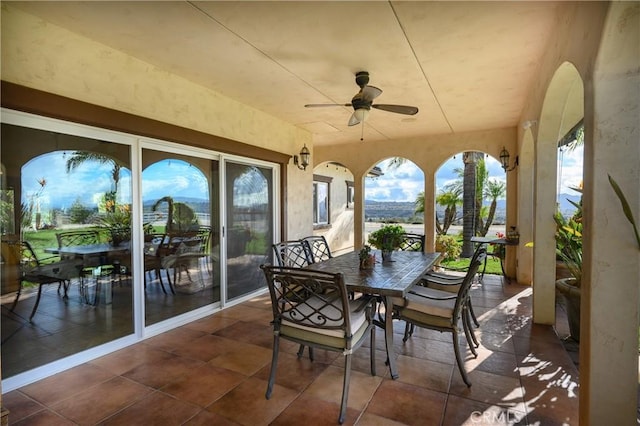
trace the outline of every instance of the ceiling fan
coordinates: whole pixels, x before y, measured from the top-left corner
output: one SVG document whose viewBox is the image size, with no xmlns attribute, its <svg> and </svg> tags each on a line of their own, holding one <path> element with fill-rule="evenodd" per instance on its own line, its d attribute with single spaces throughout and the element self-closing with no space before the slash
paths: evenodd
<svg viewBox="0 0 640 426">
<path fill-rule="evenodd" d="M 304 107 L 346 106 L 352 106 L 354 111 L 349 120 L 348 125 L 353 126 L 365 121 L 368 116 L 370 109 L 374 108 L 391 112 L 408 115 L 414 115 L 418 113 L 418 108 L 413 106 L 385 104 L 373 104 L 373 100 L 381 94 L 382 90 L 376 87 L 368 85 L 369 79 L 369 73 L 365 71 L 361 71 L 356 74 L 355 82 L 361 89 L 352 99 L 350 103 L 342 104 L 308 104 Z"/>
</svg>

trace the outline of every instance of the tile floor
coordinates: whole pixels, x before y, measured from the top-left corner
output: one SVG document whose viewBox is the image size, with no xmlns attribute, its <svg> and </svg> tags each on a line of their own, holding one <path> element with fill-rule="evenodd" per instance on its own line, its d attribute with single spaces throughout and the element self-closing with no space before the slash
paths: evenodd
<svg viewBox="0 0 640 426">
<path fill-rule="evenodd" d="M 3 403 L 8 410 L 10 425 L 308 425 L 337 424 L 342 378 L 343 359 L 339 354 L 315 350 L 315 361 L 296 357 L 297 345 L 282 341 L 275 389 L 269 401 L 264 396 L 270 367 L 272 339 L 270 302 L 265 295 L 32 384 L 3 395 Z M 578 424 L 578 374 L 575 366 L 552 327 L 531 324 L 532 289 L 514 284 L 503 284 L 499 276 L 487 276 L 472 291 L 474 306 L 482 326 L 475 331 L 481 344 L 476 360 L 466 351 L 466 367 L 473 386 L 465 386 L 456 367 L 450 335 L 419 329 L 408 342 L 402 343 L 403 323 L 396 323 L 394 344 L 400 378 L 392 381 L 385 365 L 384 338 L 381 331 L 376 337 L 378 376 L 370 376 L 368 348 L 360 348 L 354 355 L 346 424 L 367 425 L 487 425 L 503 424 L 542 425 Z"/>
</svg>

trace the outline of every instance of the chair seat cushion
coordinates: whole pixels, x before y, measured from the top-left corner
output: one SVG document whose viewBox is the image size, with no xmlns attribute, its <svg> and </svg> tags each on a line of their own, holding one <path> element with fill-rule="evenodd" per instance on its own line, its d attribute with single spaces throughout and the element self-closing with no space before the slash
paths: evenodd
<svg viewBox="0 0 640 426">
<path fill-rule="evenodd" d="M 282 315 L 281 325 L 300 329 L 309 332 L 333 337 L 344 338 L 345 332 L 339 328 L 321 328 L 318 326 L 327 327 L 339 327 L 344 321 L 341 314 L 341 303 L 340 299 L 335 300 L 331 305 L 317 296 L 313 296 L 304 303 L 297 305 L 296 309 L 288 311 Z M 350 301 L 350 324 L 351 328 L 350 332 L 353 336 L 367 321 L 366 314 L 366 310 L 357 311 L 361 304 L 356 301 Z M 297 316 L 301 321 L 294 320 Z"/>
<path fill-rule="evenodd" d="M 403 310 L 411 310 L 437 317 L 448 318 L 452 317 L 455 305 L 455 297 L 450 292 L 419 286 L 415 286 L 405 298 L 393 298 L 394 305 Z"/>
</svg>

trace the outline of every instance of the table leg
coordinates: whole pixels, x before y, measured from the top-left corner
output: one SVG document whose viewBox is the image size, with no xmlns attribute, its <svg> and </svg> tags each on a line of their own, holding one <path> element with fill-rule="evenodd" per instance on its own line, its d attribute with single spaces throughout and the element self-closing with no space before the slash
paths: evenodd
<svg viewBox="0 0 640 426">
<path fill-rule="evenodd" d="M 394 357 L 393 338 L 393 330 L 392 311 L 393 303 L 391 297 L 384 297 L 385 309 L 385 341 L 388 360 L 390 372 L 392 379 L 396 380 L 399 376 L 397 372 L 395 356 Z"/>
</svg>

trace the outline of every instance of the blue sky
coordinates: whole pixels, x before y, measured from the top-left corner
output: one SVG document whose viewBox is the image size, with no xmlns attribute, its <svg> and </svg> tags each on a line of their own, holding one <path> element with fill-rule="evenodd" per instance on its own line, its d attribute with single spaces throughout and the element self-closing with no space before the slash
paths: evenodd
<svg viewBox="0 0 640 426">
<path fill-rule="evenodd" d="M 424 190 L 424 177 L 422 171 L 412 162 L 408 161 L 395 170 L 388 170 L 389 159 L 378 164 L 385 174 L 380 177 L 366 180 L 365 187 L 365 199 L 376 201 L 399 201 L 414 202 L 418 193 Z M 558 175 L 561 180 L 558 193 L 563 194 L 578 195 L 570 187 L 579 186 L 582 181 L 582 168 L 583 148 L 580 147 L 573 151 L 565 151 L 558 157 Z M 463 168 L 462 155 L 460 153 L 443 164 L 436 174 L 436 185 L 438 189 L 457 179 L 457 175 L 452 171 L 456 168 Z M 485 157 L 485 161 L 489 174 L 489 178 L 505 181 L 505 173 L 498 160 L 491 157 Z"/>
<path fill-rule="evenodd" d="M 40 188 L 39 180 L 44 179 L 46 184 L 38 199 L 43 210 L 53 207 L 68 207 L 78 198 L 87 205 L 95 205 L 105 192 L 112 189 L 111 166 L 94 162 L 83 164 L 72 172 L 67 174 L 65 166 L 70 151 L 65 155 L 58 151 L 34 159 L 23 168 L 23 200 L 27 200 L 38 192 Z M 183 161 L 173 160 L 158 163 L 144 171 L 144 192 L 146 200 L 158 199 L 166 195 L 201 198 L 208 192 L 206 179 L 196 168 Z M 403 201 L 414 202 L 418 193 L 424 190 L 424 178 L 422 173 L 414 163 L 408 161 L 396 170 L 388 170 L 387 160 L 379 164 L 385 174 L 375 179 L 366 179 L 365 196 L 366 200 L 385 201 Z M 559 193 L 577 195 L 568 187 L 579 186 L 582 181 L 582 159 L 583 151 L 581 147 L 573 151 L 565 151 L 559 155 L 558 175 L 562 178 Z M 436 175 L 436 186 L 440 188 L 458 177 L 452 171 L 457 167 L 463 167 L 461 153 L 444 163 Z M 131 175 L 129 170 L 122 168 L 120 183 L 120 202 L 130 202 Z M 485 159 L 490 178 L 505 180 L 505 174 L 497 160 L 489 157 Z M 172 188 L 171 194 L 167 194 L 167 188 Z"/>
</svg>

